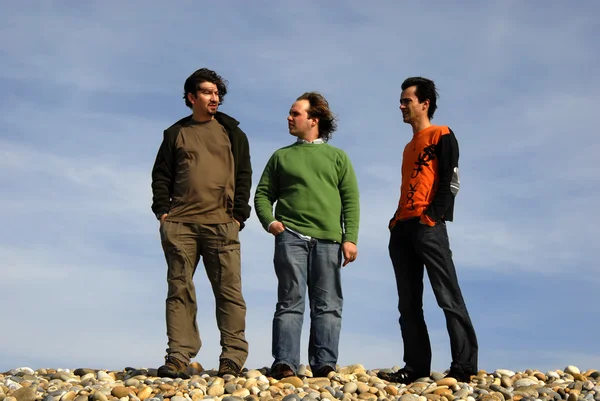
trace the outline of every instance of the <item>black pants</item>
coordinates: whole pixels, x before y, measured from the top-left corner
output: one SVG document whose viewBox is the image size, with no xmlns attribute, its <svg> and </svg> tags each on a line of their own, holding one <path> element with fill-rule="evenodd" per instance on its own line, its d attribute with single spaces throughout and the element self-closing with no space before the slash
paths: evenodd
<svg viewBox="0 0 600 401">
<path fill-rule="evenodd" d="M 404 356 L 405 368 L 421 376 L 429 376 L 431 367 L 431 346 L 423 312 L 423 275 L 425 266 L 438 304 L 443 310 L 450 339 L 452 358 L 452 367 L 474 375 L 477 371 L 478 345 L 476 335 L 462 296 L 453 262 L 445 223 L 441 222 L 433 227 L 420 224 L 418 217 L 397 223 L 392 230 L 389 245 L 389 252 L 394 268 L 399 299 L 398 306 L 400 317 L 399 321 L 404 343 Z"/>
</svg>

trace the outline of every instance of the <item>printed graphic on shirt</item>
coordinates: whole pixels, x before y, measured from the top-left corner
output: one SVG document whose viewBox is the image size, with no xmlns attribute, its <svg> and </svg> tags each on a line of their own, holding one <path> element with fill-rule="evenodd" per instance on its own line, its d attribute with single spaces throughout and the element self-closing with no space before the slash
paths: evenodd
<svg viewBox="0 0 600 401">
<path fill-rule="evenodd" d="M 414 135 L 412 139 L 406 146 L 403 152 L 401 192 L 399 203 L 394 217 L 390 223 L 391 228 L 398 221 L 416 217 L 421 217 L 431 204 L 438 190 L 440 183 L 440 174 L 448 173 L 446 182 L 447 192 L 456 195 L 460 185 L 458 175 L 458 148 L 455 140 L 450 129 L 445 126 L 431 126 Z M 440 172 L 440 157 L 445 157 L 444 164 L 449 163 L 447 170 Z M 436 224 L 425 217 L 425 223 L 431 225 Z M 445 216 L 436 216 L 440 218 Z"/>
</svg>

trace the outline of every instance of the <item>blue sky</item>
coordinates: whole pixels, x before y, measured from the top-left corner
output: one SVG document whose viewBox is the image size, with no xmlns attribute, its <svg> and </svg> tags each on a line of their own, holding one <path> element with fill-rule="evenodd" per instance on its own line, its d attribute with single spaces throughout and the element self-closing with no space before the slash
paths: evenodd
<svg viewBox="0 0 600 401">
<path fill-rule="evenodd" d="M 155 367 L 161 364 L 166 344 L 164 309 L 166 267 L 159 240 L 158 224 L 151 212 L 150 171 L 165 128 L 188 112 L 181 97 L 185 78 L 200 66 L 214 69 L 229 81 L 229 91 L 221 110 L 237 118 L 250 140 L 255 185 L 271 152 L 292 142 L 285 121 L 290 105 L 303 91 L 318 90 L 326 96 L 340 120 L 331 144 L 347 151 L 357 172 L 361 193 L 361 220 L 358 261 L 343 269 L 345 302 L 339 363 L 379 368 L 403 364 L 394 278 L 387 252 L 387 222 L 395 210 L 399 194 L 401 151 L 412 135 L 397 109 L 401 83 L 408 76 L 421 75 L 436 80 L 441 95 L 434 123 L 451 126 L 460 143 L 461 190 L 456 201 L 455 221 L 447 226 L 461 285 L 480 342 L 480 367 L 487 370 L 561 369 L 571 363 L 583 369 L 600 367 L 597 333 L 599 327 L 597 250 L 600 231 L 595 211 L 600 201 L 597 160 L 600 142 L 593 127 L 596 108 L 600 104 L 599 53 L 595 42 L 600 4 L 584 0 L 575 7 L 560 1 L 545 2 L 543 8 L 532 2 L 508 1 L 471 2 L 329 1 L 253 1 L 147 3 L 143 2 L 40 1 L 4 2 L 0 22 L 0 204 L 3 217 L 0 234 L 0 371 L 19 366 L 122 369 L 126 366 Z M 273 240 L 253 214 L 241 235 L 244 294 L 248 308 L 249 369 L 271 365 L 271 322 L 276 300 L 276 280 L 272 265 Z M 198 321 L 204 345 L 197 359 L 206 367 L 217 367 L 219 351 L 213 297 L 202 267 L 195 278 L 200 306 Z M 433 370 L 444 371 L 451 362 L 444 318 L 427 283 L 425 313 L 433 344 Z M 306 363 L 307 323 L 303 333 L 302 363 Z"/>
</svg>

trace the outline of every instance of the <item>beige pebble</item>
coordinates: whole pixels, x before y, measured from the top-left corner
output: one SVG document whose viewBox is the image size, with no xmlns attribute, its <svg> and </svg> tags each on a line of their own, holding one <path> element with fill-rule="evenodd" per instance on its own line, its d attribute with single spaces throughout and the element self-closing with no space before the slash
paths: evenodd
<svg viewBox="0 0 600 401">
<path fill-rule="evenodd" d="M 123 386 L 116 386 L 111 390 L 111 394 L 116 397 L 119 398 L 126 397 L 130 394 L 131 390 Z"/>
<path fill-rule="evenodd" d="M 207 395 L 212 396 L 222 396 L 224 393 L 224 389 L 223 385 L 219 382 L 218 381 L 215 385 L 214 382 L 212 385 L 208 387 L 207 391 Z"/>
<path fill-rule="evenodd" d="M 71 390 L 64 394 L 63 395 L 60 399 L 60 401 L 70 401 L 74 400 L 77 394 L 76 392 Z"/>
<path fill-rule="evenodd" d="M 237 397 L 244 398 L 250 395 L 250 390 L 246 388 L 242 388 L 233 392 L 232 395 Z"/>
<path fill-rule="evenodd" d="M 358 382 L 357 385 L 357 393 L 361 394 L 367 392 L 368 392 L 370 387 L 365 383 L 361 382 Z"/>
<path fill-rule="evenodd" d="M 390 385 L 385 386 L 384 389 L 385 390 L 387 394 L 395 396 L 398 395 L 398 388 L 395 386 L 390 384 Z"/>
<path fill-rule="evenodd" d="M 454 378 L 450 377 L 446 377 L 444 378 L 439 380 L 435 382 L 437 386 L 445 386 L 449 387 L 453 386 L 457 384 L 457 380 Z"/>
<path fill-rule="evenodd" d="M 284 383 L 284 384 L 288 383 L 292 385 L 297 388 L 300 387 L 302 387 L 304 384 L 303 380 L 296 376 L 294 376 L 290 377 L 284 378 L 280 380 L 280 383 Z"/>
<path fill-rule="evenodd" d="M 143 389 L 138 392 L 137 397 L 141 400 L 139 401 L 143 401 L 147 398 L 152 394 L 152 388 L 150 387 L 144 387 Z"/>
</svg>

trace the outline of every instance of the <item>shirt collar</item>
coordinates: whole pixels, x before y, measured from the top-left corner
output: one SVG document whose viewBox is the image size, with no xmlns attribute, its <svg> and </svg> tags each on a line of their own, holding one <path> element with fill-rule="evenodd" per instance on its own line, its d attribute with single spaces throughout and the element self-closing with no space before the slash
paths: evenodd
<svg viewBox="0 0 600 401">
<path fill-rule="evenodd" d="M 318 138 L 312 141 L 307 141 L 303 139 L 299 138 L 297 138 L 297 143 L 314 144 L 322 144 L 326 142 L 321 138 Z"/>
</svg>

